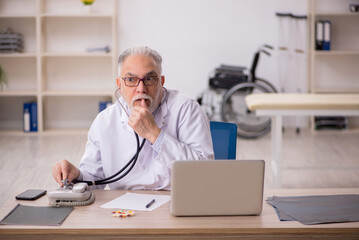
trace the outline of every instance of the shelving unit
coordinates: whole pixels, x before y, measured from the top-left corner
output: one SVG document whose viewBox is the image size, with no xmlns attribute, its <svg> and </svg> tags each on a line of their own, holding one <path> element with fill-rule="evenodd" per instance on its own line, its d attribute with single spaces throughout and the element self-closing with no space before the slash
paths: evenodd
<svg viewBox="0 0 359 240">
<path fill-rule="evenodd" d="M 359 40 L 359 12 L 354 13 L 349 11 L 349 4 L 354 2 L 349 0 L 333 0 L 329 1 L 321 0 L 308 0 L 310 28 L 310 37 L 309 52 L 310 56 L 309 67 L 309 84 L 311 93 L 339 93 L 343 94 L 350 93 L 350 94 L 357 93 L 359 98 Z M 315 25 L 317 20 L 327 20 L 331 21 L 332 28 L 331 37 L 331 51 L 315 50 Z M 354 117 L 349 117 L 348 122 L 349 129 L 350 128 L 359 126 L 359 119 Z"/>
<path fill-rule="evenodd" d="M 80 0 L 0 0 L 0 30 L 10 27 L 13 31 L 23 35 L 24 49 L 23 53 L 0 53 L 0 63 L 8 76 L 8 85 L 0 94 L 0 133 L 29 134 L 22 131 L 23 121 L 23 103 L 29 101 L 36 101 L 38 105 L 38 134 L 81 131 L 87 131 L 98 112 L 99 106 L 99 101 L 113 101 L 117 71 L 117 0 L 95 1 L 90 13 L 84 13 L 83 4 Z M 86 48 L 97 48 L 106 46 L 110 48 L 110 52 L 88 52 Z"/>
</svg>

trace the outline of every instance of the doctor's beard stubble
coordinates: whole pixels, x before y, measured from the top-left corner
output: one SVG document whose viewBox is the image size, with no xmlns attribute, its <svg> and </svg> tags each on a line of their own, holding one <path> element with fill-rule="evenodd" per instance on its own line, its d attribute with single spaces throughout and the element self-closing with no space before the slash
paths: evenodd
<svg viewBox="0 0 359 240">
<path fill-rule="evenodd" d="M 132 100 L 131 101 L 131 109 L 135 108 L 134 107 L 135 100 L 136 101 L 140 99 L 150 100 L 148 101 L 150 101 L 150 105 L 147 107 L 151 110 L 153 103 L 153 98 L 150 96 L 146 94 L 140 94 L 135 96 L 134 96 Z"/>
<path fill-rule="evenodd" d="M 134 105 L 133 105 L 136 100 L 141 99 L 149 100 L 150 102 L 150 106 L 148 106 L 149 109 L 152 114 L 157 108 L 161 101 L 162 95 L 163 94 L 161 94 L 163 90 L 162 86 L 159 87 L 162 89 L 158 89 L 153 99 L 150 95 L 144 93 L 134 96 L 132 100 L 131 101 L 131 110 L 133 109 Z"/>
</svg>

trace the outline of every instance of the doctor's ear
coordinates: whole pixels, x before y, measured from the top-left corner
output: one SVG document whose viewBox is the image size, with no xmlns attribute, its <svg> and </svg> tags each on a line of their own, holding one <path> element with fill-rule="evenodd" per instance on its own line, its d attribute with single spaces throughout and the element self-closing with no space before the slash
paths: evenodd
<svg viewBox="0 0 359 240">
<path fill-rule="evenodd" d="M 120 78 L 117 78 L 116 81 L 118 88 L 119 90 L 121 87 Z"/>
</svg>

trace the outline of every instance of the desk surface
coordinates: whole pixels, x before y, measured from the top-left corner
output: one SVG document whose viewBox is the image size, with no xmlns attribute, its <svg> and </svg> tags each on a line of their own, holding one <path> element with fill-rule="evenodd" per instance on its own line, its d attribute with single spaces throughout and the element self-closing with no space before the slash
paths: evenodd
<svg viewBox="0 0 359 240">
<path fill-rule="evenodd" d="M 269 109 L 286 110 L 288 109 L 293 110 L 315 110 L 319 109 L 324 110 L 359 110 L 359 94 L 310 94 L 278 93 L 267 93 L 263 94 L 253 94 L 246 96 L 245 100 L 247 105 L 250 110 L 265 110 Z"/>
<path fill-rule="evenodd" d="M 182 238 L 201 237 L 208 239 L 213 238 L 220 239 L 234 236 L 255 239 L 286 237 L 297 238 L 308 238 L 308 236 L 316 236 L 321 238 L 336 237 L 351 239 L 359 239 L 359 222 L 312 225 L 304 225 L 296 221 L 280 222 L 272 206 L 263 201 L 263 213 L 259 216 L 234 216 L 212 217 L 175 217 L 169 214 L 169 203 L 162 206 L 151 212 L 135 211 L 135 217 L 119 218 L 112 218 L 112 209 L 103 209 L 99 206 L 127 192 L 122 190 L 110 191 L 104 191 L 95 191 L 96 201 L 92 205 L 81 207 L 76 207 L 61 226 L 24 226 L 0 225 L 0 238 L 9 239 L 20 239 L 31 235 L 39 239 L 59 237 L 70 237 L 74 239 L 109 238 L 113 237 L 120 238 L 139 237 L 157 238 L 162 237 L 169 238 L 174 237 L 178 239 Z M 265 191 L 264 197 L 275 195 L 282 196 L 333 194 L 359 194 L 359 189 L 277 189 Z M 18 203 L 26 205 L 41 206 L 47 206 L 48 200 L 46 196 L 34 201 L 18 201 L 12 195 L 10 200 L 5 203 L 0 210 L 1 219 Z M 162 191 L 130 191 L 135 192 L 154 194 L 170 194 L 170 192 Z"/>
</svg>

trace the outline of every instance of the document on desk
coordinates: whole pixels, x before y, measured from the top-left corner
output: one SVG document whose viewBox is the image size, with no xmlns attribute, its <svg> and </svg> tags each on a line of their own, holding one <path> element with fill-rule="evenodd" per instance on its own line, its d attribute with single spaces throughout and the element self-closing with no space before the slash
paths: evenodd
<svg viewBox="0 0 359 240">
<path fill-rule="evenodd" d="M 132 210 L 147 211 L 151 211 L 170 201 L 171 196 L 167 195 L 159 195 L 143 194 L 131 193 L 127 193 L 111 201 L 104 204 L 104 205 L 100 206 L 101 208 L 124 209 Z"/>
</svg>

